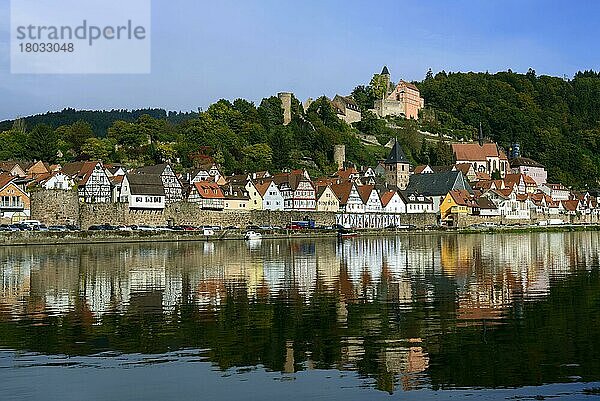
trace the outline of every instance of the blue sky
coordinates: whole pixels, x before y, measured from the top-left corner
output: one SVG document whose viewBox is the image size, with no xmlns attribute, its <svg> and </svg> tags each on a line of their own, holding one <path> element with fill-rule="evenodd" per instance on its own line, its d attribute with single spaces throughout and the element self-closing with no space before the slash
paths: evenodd
<svg viewBox="0 0 600 401">
<path fill-rule="evenodd" d="M 204 108 L 220 98 L 233 99 L 240 97 L 257 102 L 279 91 L 293 91 L 299 99 L 324 95 L 347 94 L 357 85 L 366 83 L 386 63 L 394 81 L 422 79 L 427 69 L 453 71 L 496 71 L 510 69 L 524 73 L 531 66 L 540 74 L 571 77 L 578 69 L 600 69 L 600 53 L 598 49 L 600 2 L 519 1 L 424 1 L 382 0 L 373 2 L 348 0 L 294 1 L 271 0 L 257 1 L 152 0 L 152 74 L 142 75 L 10 75 L 9 42 L 9 3 L 3 0 L 0 4 L 0 120 L 71 107 L 93 109 L 159 107 L 169 110 L 194 110 Z"/>
</svg>

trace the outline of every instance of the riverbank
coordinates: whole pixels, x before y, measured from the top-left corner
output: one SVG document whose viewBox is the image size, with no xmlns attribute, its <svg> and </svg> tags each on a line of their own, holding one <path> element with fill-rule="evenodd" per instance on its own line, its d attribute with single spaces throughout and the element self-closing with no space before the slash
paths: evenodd
<svg viewBox="0 0 600 401">
<path fill-rule="evenodd" d="M 245 230 L 221 230 L 210 236 L 205 236 L 199 231 L 164 231 L 160 232 L 140 231 L 89 231 L 67 232 L 10 232 L 0 233 L 0 246 L 12 246 L 94 244 L 160 242 L 188 242 L 244 240 Z M 401 234 L 474 234 L 479 233 L 496 234 L 538 232 L 600 231 L 600 225 L 559 225 L 555 226 L 502 226 L 476 229 L 472 228 L 456 229 L 433 229 L 397 230 L 393 229 L 357 230 L 358 236 L 387 236 Z M 337 236 L 337 232 L 332 230 L 265 230 L 261 233 L 263 239 L 333 238 Z"/>
</svg>

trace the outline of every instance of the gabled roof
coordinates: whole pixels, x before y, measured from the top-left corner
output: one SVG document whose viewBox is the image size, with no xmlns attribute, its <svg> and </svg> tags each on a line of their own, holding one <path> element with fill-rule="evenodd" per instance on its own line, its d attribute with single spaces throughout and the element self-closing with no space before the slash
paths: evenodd
<svg viewBox="0 0 600 401">
<path fill-rule="evenodd" d="M 424 170 L 429 167 L 430 168 L 432 168 L 427 165 L 419 165 L 415 167 L 413 172 L 415 173 L 413 174 L 419 174 L 423 173 Z"/>
<path fill-rule="evenodd" d="M 144 195 L 161 196 L 165 196 L 164 187 L 161 179 L 159 175 L 153 174 L 127 174 L 127 180 L 129 184 L 130 190 L 131 195 Z"/>
<path fill-rule="evenodd" d="M 565 210 L 570 211 L 576 211 L 579 204 L 579 201 L 577 200 L 566 200 L 561 202 Z"/>
<path fill-rule="evenodd" d="M 433 204 L 433 199 L 429 197 L 406 190 L 397 192 L 405 204 Z"/>
<path fill-rule="evenodd" d="M 384 66 L 380 75 L 390 75 L 389 71 L 387 67 L 388 66 Z"/>
<path fill-rule="evenodd" d="M 501 159 L 506 159 L 504 153 L 500 151 L 495 143 L 484 143 L 482 146 L 477 143 L 456 143 L 451 146 L 457 161 L 486 161 L 488 157 L 498 157 Z"/>
<path fill-rule="evenodd" d="M 264 197 L 273 180 L 259 180 L 261 181 L 256 181 L 254 184 L 261 197 Z M 276 184 L 275 187 L 277 187 Z"/>
<path fill-rule="evenodd" d="M 455 164 L 454 169 L 458 171 L 460 171 L 466 176 L 472 168 L 472 165 L 469 163 L 457 163 L 459 164 Z"/>
<path fill-rule="evenodd" d="M 164 171 L 168 164 L 164 163 L 162 164 L 154 165 L 150 166 L 146 166 L 135 169 L 134 172 L 136 174 L 150 174 L 161 175 Z"/>
<path fill-rule="evenodd" d="M 498 208 L 497 207 L 492 200 L 486 197 L 480 197 L 476 198 L 477 207 L 481 209 L 489 209 L 493 210 Z"/>
<path fill-rule="evenodd" d="M 402 80 L 400 80 L 397 86 L 399 86 L 397 87 L 403 86 L 412 90 L 419 91 L 419 89 L 413 84 L 409 82 Z"/>
<path fill-rule="evenodd" d="M 465 190 L 452 190 L 448 193 L 457 205 L 471 207 L 478 207 L 476 200 L 470 192 Z"/>
<path fill-rule="evenodd" d="M 353 167 L 345 167 L 347 168 L 340 169 L 333 175 L 336 176 L 342 179 L 347 180 L 349 179 L 351 175 L 355 175 L 358 176 L 359 172 Z"/>
<path fill-rule="evenodd" d="M 61 171 L 65 174 L 74 178 L 78 179 L 80 185 L 85 185 L 90 177 L 99 161 L 87 161 L 81 162 L 68 163 L 64 165 Z"/>
<path fill-rule="evenodd" d="M 366 204 L 367 203 L 374 188 L 374 186 L 372 185 L 363 185 L 359 186 L 356 186 L 362 201 Z"/>
<path fill-rule="evenodd" d="M 544 168 L 544 166 L 538 162 L 532 159 L 524 157 L 518 157 L 510 160 L 510 163 L 511 167 L 522 167 L 520 166 L 529 167 L 533 167 Z"/>
<path fill-rule="evenodd" d="M 340 201 L 340 205 L 345 205 L 348 201 L 351 192 L 354 185 L 355 184 L 349 181 L 345 181 L 338 184 L 331 184 L 331 188 L 336 195 Z"/>
<path fill-rule="evenodd" d="M 412 175 L 410 176 L 409 183 L 406 190 L 409 192 L 415 192 L 427 196 L 444 196 L 450 191 L 454 189 L 464 189 L 471 193 L 472 193 L 472 189 L 466 180 L 463 174 L 459 171 L 450 171 L 448 172 Z"/>
<path fill-rule="evenodd" d="M 193 184 L 199 196 L 206 199 L 224 199 L 224 195 L 222 190 L 220 186 L 213 181 L 200 181 Z"/>
<path fill-rule="evenodd" d="M 392 149 L 385 162 L 385 164 L 408 163 L 409 163 L 400 145 L 396 139 L 392 148 Z"/>
<path fill-rule="evenodd" d="M 244 188 L 246 187 L 242 185 L 227 184 L 220 187 L 222 191 L 225 199 L 238 200 L 248 200 L 250 199 L 248 191 Z"/>
<path fill-rule="evenodd" d="M 7 173 L 0 173 L 0 189 L 4 188 L 5 186 L 17 178 Z"/>
<path fill-rule="evenodd" d="M 380 194 L 380 199 L 383 207 L 386 207 L 393 198 L 397 193 L 397 192 L 392 190 L 389 190 L 385 191 L 381 191 Z"/>
</svg>

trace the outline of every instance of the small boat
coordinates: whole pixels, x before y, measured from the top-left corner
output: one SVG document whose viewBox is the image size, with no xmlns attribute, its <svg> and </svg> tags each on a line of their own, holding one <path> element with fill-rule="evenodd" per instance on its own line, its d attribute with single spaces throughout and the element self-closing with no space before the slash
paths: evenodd
<svg viewBox="0 0 600 401">
<path fill-rule="evenodd" d="M 358 235 L 359 234 L 355 231 L 354 231 L 347 229 L 340 229 L 337 234 L 338 238 L 340 239 L 357 237 Z"/>
<path fill-rule="evenodd" d="M 247 240 L 255 240 L 262 239 L 262 235 L 260 233 L 253 231 L 247 231 L 245 234 L 244 239 Z"/>
</svg>

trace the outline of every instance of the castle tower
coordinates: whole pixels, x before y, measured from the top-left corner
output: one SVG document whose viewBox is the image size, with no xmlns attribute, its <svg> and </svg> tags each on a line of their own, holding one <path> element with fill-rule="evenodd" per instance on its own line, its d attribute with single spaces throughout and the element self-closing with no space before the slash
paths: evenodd
<svg viewBox="0 0 600 401">
<path fill-rule="evenodd" d="M 292 93 L 286 92 L 281 92 L 277 95 L 280 100 L 281 100 L 284 113 L 284 118 L 283 125 L 288 125 L 291 121 L 291 111 Z"/>
<path fill-rule="evenodd" d="M 340 170 L 344 168 L 345 158 L 345 145 L 335 145 L 334 148 L 334 153 L 333 158 L 334 156 L 334 161 L 337 165 L 338 166 L 338 170 Z"/>
<path fill-rule="evenodd" d="M 386 86 L 386 92 L 387 90 L 386 96 L 388 92 L 389 94 L 390 89 L 390 85 L 391 79 L 390 73 L 387 67 L 388 66 L 384 66 L 380 75 L 384 78 Z"/>
<path fill-rule="evenodd" d="M 403 191 L 408 186 L 410 173 L 410 164 L 405 155 L 400 145 L 396 139 L 389 155 L 385 162 L 385 171 L 386 183 L 389 185 L 394 186 Z"/>
</svg>

